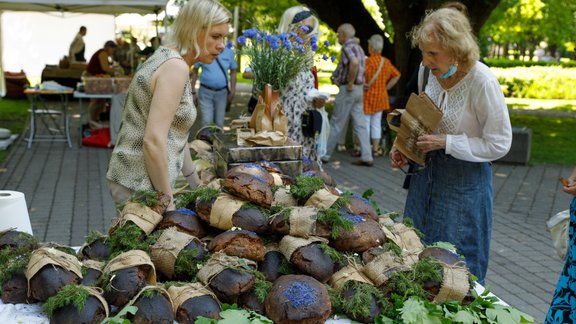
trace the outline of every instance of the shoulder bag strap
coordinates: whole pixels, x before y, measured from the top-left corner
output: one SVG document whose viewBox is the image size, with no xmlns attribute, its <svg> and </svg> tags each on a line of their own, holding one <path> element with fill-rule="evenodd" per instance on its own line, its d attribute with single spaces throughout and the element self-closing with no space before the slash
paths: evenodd
<svg viewBox="0 0 576 324">
<path fill-rule="evenodd" d="M 223 67 L 221 63 L 218 58 L 219 57 L 216 57 L 216 61 L 219 67 L 223 73 L 225 78 L 226 84 L 226 86 L 229 93 L 230 91 L 228 79 L 228 76 L 225 69 Z"/>
<path fill-rule="evenodd" d="M 385 57 L 381 57 L 381 60 L 377 70 L 371 79 L 367 84 L 367 86 L 371 86 L 377 78 L 384 64 Z"/>
<path fill-rule="evenodd" d="M 420 93 L 423 93 L 427 84 L 430 72 L 430 70 L 428 67 L 424 67 L 423 76 L 423 80 L 422 85 L 420 89 Z"/>
</svg>

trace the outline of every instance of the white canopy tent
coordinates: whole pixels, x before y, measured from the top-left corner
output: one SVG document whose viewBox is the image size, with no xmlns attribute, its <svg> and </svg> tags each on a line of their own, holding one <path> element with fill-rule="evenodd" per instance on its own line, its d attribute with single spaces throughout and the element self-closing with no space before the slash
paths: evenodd
<svg viewBox="0 0 576 324">
<path fill-rule="evenodd" d="M 158 15 L 160 12 L 165 11 L 168 0 L 11 0 L 0 0 L 0 20 L 2 11 L 18 11 L 41 12 L 57 12 L 63 15 L 70 13 L 83 13 L 100 14 L 117 15 L 125 13 L 150 14 L 154 14 Z M 2 42 L 2 31 L 0 28 L 0 97 L 5 96 L 5 82 L 3 68 L 3 56 L 2 49 L 6 47 Z"/>
</svg>

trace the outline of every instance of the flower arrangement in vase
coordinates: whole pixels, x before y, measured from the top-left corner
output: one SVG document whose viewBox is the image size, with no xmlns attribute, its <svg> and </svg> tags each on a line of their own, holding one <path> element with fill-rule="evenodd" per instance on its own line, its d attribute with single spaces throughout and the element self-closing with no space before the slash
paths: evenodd
<svg viewBox="0 0 576 324">
<path fill-rule="evenodd" d="M 254 86 L 257 92 L 261 92 L 266 84 L 270 84 L 273 90 L 282 91 L 286 86 L 297 74 L 306 69 L 310 69 L 313 65 L 314 61 L 314 55 L 320 48 L 316 34 L 311 36 L 309 42 L 306 42 L 294 32 L 276 34 L 270 34 L 259 30 L 255 28 L 251 28 L 244 31 L 243 35 L 238 38 L 238 43 L 241 47 L 240 53 L 247 56 L 251 60 L 249 64 L 253 74 L 254 80 Z M 322 49 L 328 49 L 329 43 L 324 40 Z M 324 54 L 322 58 L 327 59 L 327 55 Z M 300 28 L 307 28 L 305 25 Z"/>
</svg>

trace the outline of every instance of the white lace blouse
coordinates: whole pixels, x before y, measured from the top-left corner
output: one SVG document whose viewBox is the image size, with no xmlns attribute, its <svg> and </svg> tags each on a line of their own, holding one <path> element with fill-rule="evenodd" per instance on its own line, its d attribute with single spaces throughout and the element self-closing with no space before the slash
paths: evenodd
<svg viewBox="0 0 576 324">
<path fill-rule="evenodd" d="M 512 131 L 508 111 L 500 85 L 496 78 L 487 66 L 481 63 L 476 63 L 469 73 L 460 81 L 450 89 L 446 90 L 441 87 L 435 76 L 430 73 L 425 91 L 442 111 L 444 115 L 436 131 L 440 134 L 447 134 L 446 143 L 446 153 L 458 159 L 473 162 L 483 162 L 496 160 L 504 156 L 510 149 L 512 138 Z M 420 68 L 418 85 L 422 83 L 424 69 Z"/>
</svg>

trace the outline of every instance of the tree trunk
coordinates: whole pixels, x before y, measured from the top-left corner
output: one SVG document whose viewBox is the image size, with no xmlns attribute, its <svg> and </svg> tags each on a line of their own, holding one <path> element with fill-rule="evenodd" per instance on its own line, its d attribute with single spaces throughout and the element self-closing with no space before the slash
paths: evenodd
<svg viewBox="0 0 576 324">
<path fill-rule="evenodd" d="M 439 7 L 447 0 L 381 0 L 384 2 L 394 29 L 394 46 L 385 38 L 383 55 L 389 58 L 402 74 L 400 81 L 392 92 L 400 95 L 404 94 L 407 83 L 421 61 L 421 55 L 418 48 L 412 48 L 410 40 L 406 36 L 414 26 L 418 24 L 424 16 L 427 9 L 434 9 Z M 361 0 L 298 0 L 318 13 L 319 18 L 335 30 L 343 23 L 349 22 L 356 28 L 356 34 L 365 50 L 367 49 L 367 39 L 374 34 L 384 34 L 370 14 L 365 8 Z M 467 6 L 470 19 L 474 33 L 478 35 L 480 29 L 501 0 L 486 0 L 482 1 L 472 0 L 461 0 L 463 4 Z"/>
</svg>

